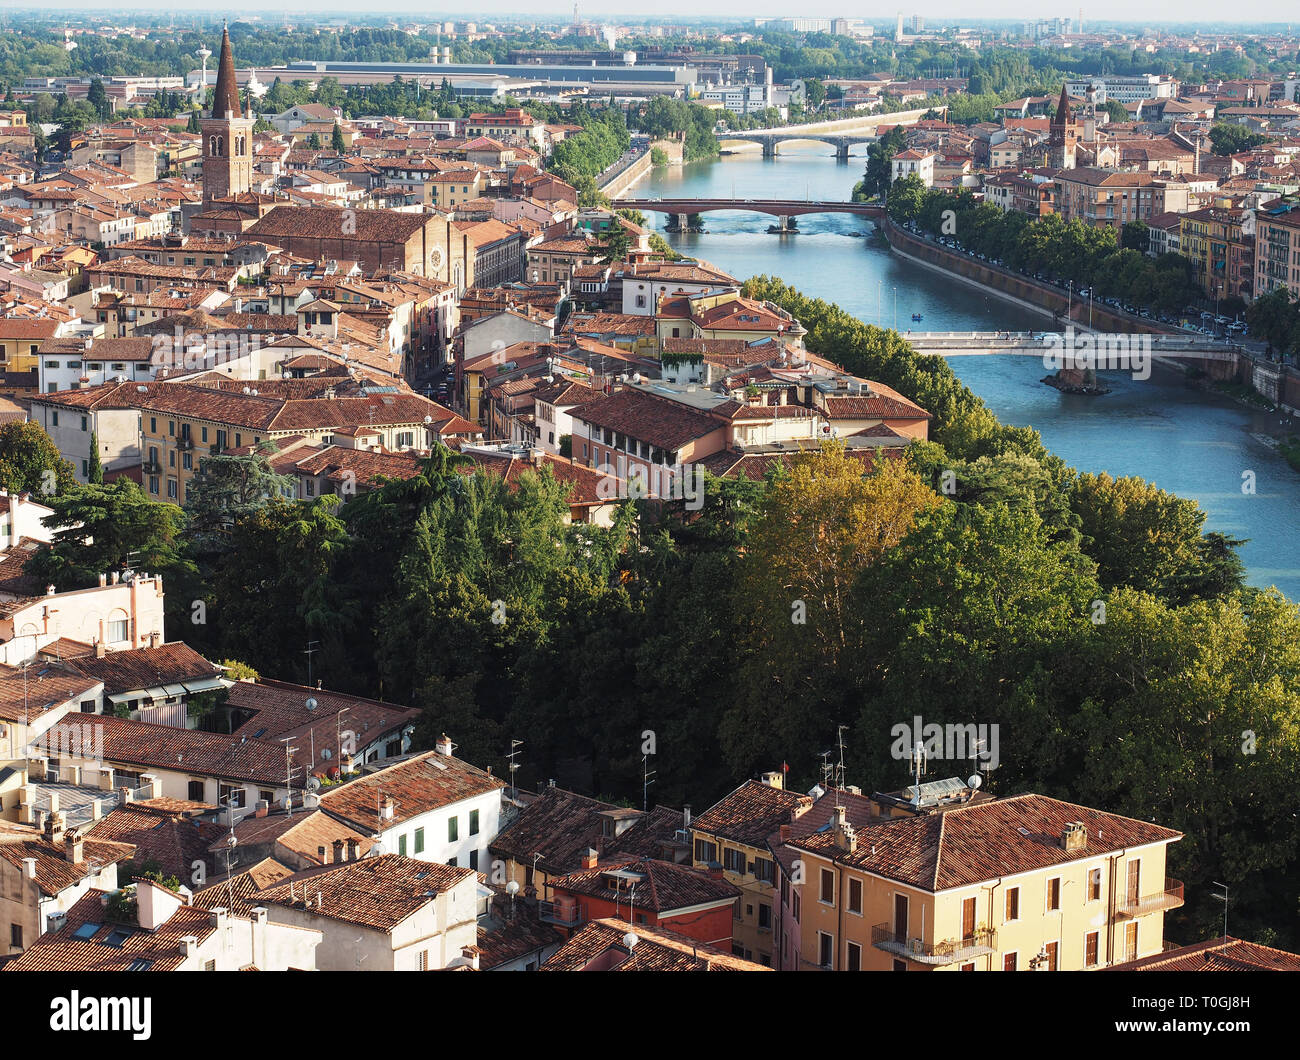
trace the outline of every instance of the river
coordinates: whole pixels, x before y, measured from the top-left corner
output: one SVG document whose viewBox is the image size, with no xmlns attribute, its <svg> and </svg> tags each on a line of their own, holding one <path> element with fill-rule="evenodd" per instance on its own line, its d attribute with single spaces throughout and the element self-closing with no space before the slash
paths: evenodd
<svg viewBox="0 0 1300 1060">
<path fill-rule="evenodd" d="M 1138 476 L 1198 503 L 1207 513 L 1207 527 L 1249 541 L 1241 550 L 1251 585 L 1277 587 L 1294 600 L 1300 599 L 1300 479 L 1281 456 L 1254 436 L 1278 428 L 1277 418 L 1186 387 L 1176 377 L 1158 371 L 1148 381 L 1135 381 L 1119 373 L 1103 373 L 1113 392 L 1098 399 L 1064 395 L 1042 384 L 1043 364 L 1025 356 L 952 357 L 952 368 L 1004 423 L 1038 429 L 1045 445 L 1079 470 Z M 762 273 L 778 276 L 806 293 L 836 303 L 869 323 L 921 330 L 1021 330 L 1043 328 L 1044 318 L 903 260 L 872 238 L 872 222 L 844 215 L 814 215 L 798 219 L 799 235 L 783 237 L 765 232 L 773 217 L 730 212 L 704 214 L 705 234 L 665 235 L 678 252 L 700 257 L 741 278 Z M 862 156 L 838 163 L 824 145 L 782 147 L 783 155 L 765 161 L 757 150 L 653 172 L 630 192 L 638 198 L 777 198 L 846 199 L 863 170 Z M 648 222 L 661 231 L 668 218 L 655 213 Z"/>
</svg>

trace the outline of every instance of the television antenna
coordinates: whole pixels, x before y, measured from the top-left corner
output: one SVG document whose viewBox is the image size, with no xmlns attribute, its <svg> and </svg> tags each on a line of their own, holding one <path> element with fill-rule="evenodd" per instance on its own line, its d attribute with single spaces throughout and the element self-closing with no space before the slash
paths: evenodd
<svg viewBox="0 0 1300 1060">
<path fill-rule="evenodd" d="M 1211 881 L 1216 886 L 1222 888 L 1222 894 L 1213 891 L 1211 897 L 1224 903 L 1224 927 L 1223 934 L 1225 943 L 1228 938 L 1228 920 L 1229 886 L 1218 881 Z"/>
<path fill-rule="evenodd" d="M 917 740 L 910 757 L 910 765 L 912 769 L 914 781 L 912 804 L 913 808 L 919 808 L 921 797 L 920 790 L 922 777 L 926 771 L 928 761 L 924 746 L 921 742 Z"/>
<path fill-rule="evenodd" d="M 657 771 L 649 769 L 649 753 L 643 753 L 643 812 L 648 812 L 648 787 L 653 784 Z"/>
</svg>

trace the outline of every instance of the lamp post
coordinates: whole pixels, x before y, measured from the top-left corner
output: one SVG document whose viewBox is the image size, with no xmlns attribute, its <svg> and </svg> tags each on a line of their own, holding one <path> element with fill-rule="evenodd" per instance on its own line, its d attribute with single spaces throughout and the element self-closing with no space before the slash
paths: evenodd
<svg viewBox="0 0 1300 1060">
<path fill-rule="evenodd" d="M 1073 280 L 1071 279 L 1067 281 L 1067 312 L 1066 317 L 1067 323 L 1071 320 L 1072 308 L 1072 296 Z"/>
</svg>

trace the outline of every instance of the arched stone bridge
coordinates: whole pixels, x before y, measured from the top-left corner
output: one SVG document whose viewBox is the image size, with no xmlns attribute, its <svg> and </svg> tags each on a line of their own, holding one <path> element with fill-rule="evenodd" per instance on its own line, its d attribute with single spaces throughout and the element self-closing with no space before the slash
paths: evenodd
<svg viewBox="0 0 1300 1060">
<path fill-rule="evenodd" d="M 837 159 L 848 160 L 851 146 L 874 143 L 880 138 L 875 135 L 853 134 L 838 134 L 807 132 L 786 133 L 753 130 L 717 133 L 716 138 L 721 143 L 730 141 L 756 143 L 762 146 L 763 157 L 776 157 L 779 144 L 793 142 L 817 142 L 829 144 L 835 147 Z"/>
</svg>

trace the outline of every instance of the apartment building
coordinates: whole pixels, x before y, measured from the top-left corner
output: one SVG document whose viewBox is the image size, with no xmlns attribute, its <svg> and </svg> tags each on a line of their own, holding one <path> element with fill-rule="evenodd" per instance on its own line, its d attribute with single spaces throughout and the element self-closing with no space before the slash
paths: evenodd
<svg viewBox="0 0 1300 1060">
<path fill-rule="evenodd" d="M 1119 229 L 1126 223 L 1140 220 L 1145 222 L 1157 214 L 1186 208 L 1187 191 L 1185 186 L 1168 185 L 1154 174 L 1143 171 L 1119 171 L 1090 167 L 1081 167 L 1058 174 L 1055 179 L 1057 194 L 1056 211 L 1067 221 L 1078 219 L 1091 226 L 1107 226 Z"/>
<path fill-rule="evenodd" d="M 776 868 L 767 838 L 811 808 L 813 797 L 785 790 L 783 772 L 768 772 L 758 781 L 747 781 L 691 822 L 692 862 L 697 869 L 721 869 L 723 879 L 739 888 L 732 927 L 731 953 L 769 968 L 773 965 L 775 949 L 774 915 Z"/>
<path fill-rule="evenodd" d="M 1253 297 L 1255 274 L 1254 264 L 1255 238 L 1248 232 L 1251 225 L 1250 212 L 1239 208 L 1208 207 L 1181 215 L 1179 230 L 1180 253 L 1192 261 L 1198 282 L 1208 296 L 1214 298 L 1240 297 L 1248 302 Z"/>
<path fill-rule="evenodd" d="M 891 182 L 912 175 L 918 176 L 926 187 L 931 187 L 934 182 L 934 177 L 936 157 L 934 153 L 913 149 L 907 149 L 896 154 L 891 161 Z"/>
<path fill-rule="evenodd" d="M 980 796 L 957 779 L 872 797 L 877 815 L 855 828 L 845 806 L 835 807 L 828 828 L 777 840 L 794 854 L 791 887 L 800 889 L 799 966 L 829 970 L 962 971 L 1093 970 L 1162 952 L 1164 914 L 1183 905 L 1182 884 L 1165 876 L 1167 847 L 1182 836 L 1171 829 L 1035 794 L 998 798 Z"/>
<path fill-rule="evenodd" d="M 1257 298 L 1280 287 L 1287 287 L 1293 295 L 1300 294 L 1300 197 L 1285 196 L 1262 205 L 1255 213 L 1255 272 L 1254 295 Z"/>
</svg>

